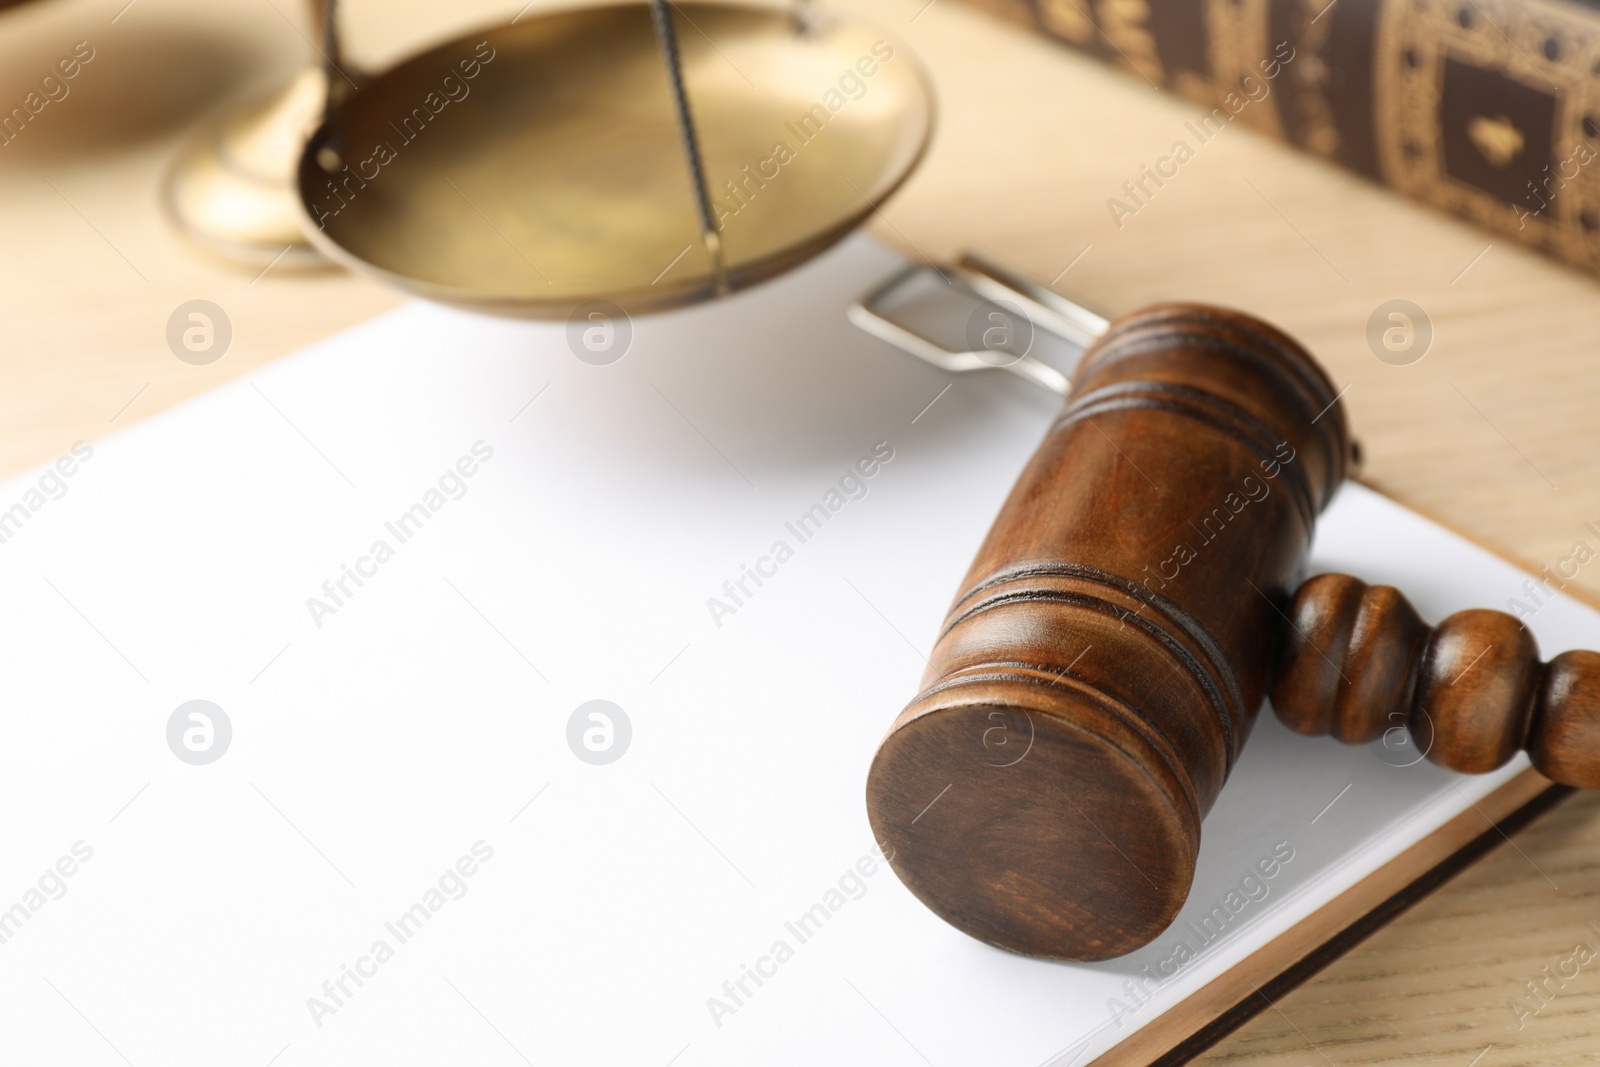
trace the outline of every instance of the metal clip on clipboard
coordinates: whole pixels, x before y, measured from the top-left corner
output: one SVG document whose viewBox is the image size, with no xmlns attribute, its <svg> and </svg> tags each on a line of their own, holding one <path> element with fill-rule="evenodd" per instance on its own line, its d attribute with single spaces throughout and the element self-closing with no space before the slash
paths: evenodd
<svg viewBox="0 0 1600 1067">
<path fill-rule="evenodd" d="M 964 253 L 954 266 L 912 265 L 898 272 L 849 308 L 848 317 L 857 327 L 946 371 L 961 372 L 997 368 L 1006 369 L 1063 396 L 1069 392 L 1071 373 L 1085 348 L 1107 328 L 1107 318 L 972 253 Z"/>
</svg>

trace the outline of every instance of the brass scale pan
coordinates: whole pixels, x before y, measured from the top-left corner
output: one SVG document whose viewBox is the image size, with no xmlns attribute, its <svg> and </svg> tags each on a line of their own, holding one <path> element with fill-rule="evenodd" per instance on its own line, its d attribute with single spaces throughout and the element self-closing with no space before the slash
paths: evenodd
<svg viewBox="0 0 1600 1067">
<path fill-rule="evenodd" d="M 647 4 L 625 3 L 568 10 L 469 34 L 403 61 L 331 105 L 301 154 L 295 177 L 302 221 L 313 243 L 334 260 L 424 298 L 481 312 L 562 319 L 587 302 L 603 299 L 632 312 L 672 308 L 759 283 L 814 256 L 847 234 L 904 180 L 922 155 L 935 113 L 928 78 L 910 50 L 869 24 L 831 12 L 658 1 L 656 25 Z"/>
</svg>

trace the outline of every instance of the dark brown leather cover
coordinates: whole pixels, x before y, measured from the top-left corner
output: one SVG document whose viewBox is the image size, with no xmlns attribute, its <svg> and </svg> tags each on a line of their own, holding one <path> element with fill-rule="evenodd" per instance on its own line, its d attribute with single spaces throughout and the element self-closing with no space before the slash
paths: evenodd
<svg viewBox="0 0 1600 1067">
<path fill-rule="evenodd" d="M 1588 270 L 1600 272 L 1600 0 L 970 0 L 1212 109 L 1206 121 L 1184 132 L 1190 152 L 1227 124 L 1242 123 Z M 1142 205 L 1137 187 L 1108 198 L 1107 210 L 1119 224 Z"/>
</svg>

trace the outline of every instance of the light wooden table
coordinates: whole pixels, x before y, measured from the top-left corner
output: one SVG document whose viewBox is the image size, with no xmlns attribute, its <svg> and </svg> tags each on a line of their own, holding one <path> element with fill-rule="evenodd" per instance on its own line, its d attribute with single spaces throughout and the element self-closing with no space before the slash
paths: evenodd
<svg viewBox="0 0 1600 1067">
<path fill-rule="evenodd" d="M 870 224 L 876 234 L 918 256 L 941 258 L 975 248 L 1108 311 L 1177 296 L 1234 305 L 1276 321 L 1316 351 L 1339 382 L 1368 455 L 1367 480 L 1533 569 L 1564 556 L 1600 509 L 1600 283 L 1234 128 L 1214 139 L 1119 230 L 1105 200 L 1173 143 L 1193 109 L 948 0 L 851 0 L 919 52 L 939 86 L 942 128 L 920 173 Z M 79 39 L 97 50 L 65 101 L 50 105 L 0 157 L 0 473 L 13 474 L 140 420 L 397 303 L 394 295 L 351 275 L 233 274 L 181 248 L 155 209 L 160 172 L 183 134 L 211 110 L 283 79 L 305 60 L 304 12 L 286 0 L 51 0 L 0 15 L 0 101 L 7 109 Z M 1571 799 L 1205 1054 L 1201 1063 L 1362 1064 L 1410 1059 L 1454 1066 L 1586 1062 L 1599 1047 L 1600 959 L 1581 969 L 1538 1015 L 1519 1024 L 1507 1001 L 1528 997 L 1522 983 L 1600 939 L 1600 799 Z M 373 67 L 459 27 L 516 13 L 522 3 L 458 2 L 445 15 L 420 0 L 352 0 L 347 11 L 352 59 Z M 167 315 L 193 297 L 218 302 L 234 322 L 234 346 L 220 363 L 196 368 L 174 360 L 163 341 Z M 1387 366 L 1369 352 L 1364 329 L 1374 307 L 1399 296 L 1423 306 L 1437 330 L 1432 352 L 1411 367 Z M 1569 591 L 1600 603 L 1600 564 L 1583 570 Z"/>
</svg>

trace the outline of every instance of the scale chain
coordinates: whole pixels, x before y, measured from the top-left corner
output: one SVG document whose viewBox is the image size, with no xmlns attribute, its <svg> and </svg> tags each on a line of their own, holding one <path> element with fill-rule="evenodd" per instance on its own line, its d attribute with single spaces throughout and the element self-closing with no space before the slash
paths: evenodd
<svg viewBox="0 0 1600 1067">
<path fill-rule="evenodd" d="M 651 0 L 652 19 L 668 73 L 680 135 L 693 187 L 700 226 L 701 240 L 712 262 L 715 288 L 718 295 L 725 295 L 729 290 L 720 237 L 711 205 L 698 140 L 683 79 L 678 45 L 668 0 Z"/>
</svg>

